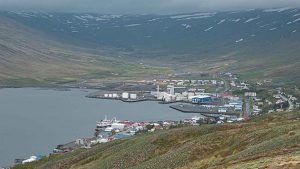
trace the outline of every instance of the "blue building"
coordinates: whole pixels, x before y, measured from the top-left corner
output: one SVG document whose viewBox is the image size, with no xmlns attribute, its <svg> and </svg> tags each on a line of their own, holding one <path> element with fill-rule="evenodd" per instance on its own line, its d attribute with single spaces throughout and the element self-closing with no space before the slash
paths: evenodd
<svg viewBox="0 0 300 169">
<path fill-rule="evenodd" d="M 199 104 L 204 104 L 211 103 L 213 101 L 211 97 L 209 96 L 196 96 L 192 98 L 192 103 Z"/>
</svg>

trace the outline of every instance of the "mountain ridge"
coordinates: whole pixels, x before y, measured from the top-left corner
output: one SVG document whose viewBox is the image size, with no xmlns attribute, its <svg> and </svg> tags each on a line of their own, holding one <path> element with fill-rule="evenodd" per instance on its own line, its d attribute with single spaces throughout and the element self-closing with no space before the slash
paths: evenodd
<svg viewBox="0 0 300 169">
<path fill-rule="evenodd" d="M 75 49 L 78 48 L 86 53 L 97 55 L 104 53 L 107 58 L 117 59 L 121 58 L 137 65 L 141 63 L 160 66 L 166 66 L 175 70 L 196 72 L 203 71 L 211 72 L 230 71 L 241 74 L 241 76 L 246 78 L 250 77 L 256 79 L 273 79 L 295 83 L 300 82 L 300 77 L 294 72 L 299 72 L 300 62 L 300 30 L 298 30 L 300 25 L 300 9 L 293 9 L 284 8 L 280 9 L 261 9 L 244 11 L 228 12 L 200 13 L 202 12 L 168 15 L 106 15 L 91 13 L 50 13 L 28 12 L 1 12 L 0 15 L 33 29 L 39 31 L 52 38 L 57 42 L 71 46 Z"/>
</svg>

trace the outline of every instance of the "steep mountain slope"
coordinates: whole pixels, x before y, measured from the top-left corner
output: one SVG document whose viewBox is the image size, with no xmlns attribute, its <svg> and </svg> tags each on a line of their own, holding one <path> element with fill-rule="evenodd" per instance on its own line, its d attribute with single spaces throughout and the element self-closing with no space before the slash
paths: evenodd
<svg viewBox="0 0 300 169">
<path fill-rule="evenodd" d="M 37 85 L 46 84 L 52 82 L 60 82 L 81 79 L 105 78 L 113 76 L 112 73 L 116 74 L 120 77 L 131 75 L 137 76 L 141 75 L 143 76 L 150 72 L 155 72 L 155 69 L 150 71 L 123 60 L 117 60 L 112 57 L 106 57 L 107 53 L 100 50 L 87 50 L 76 46 L 76 47 L 62 43 L 47 34 L 41 32 L 14 21 L 6 17 L 0 16 L 0 86 L 3 85 L 13 86 L 18 85 Z"/>
<path fill-rule="evenodd" d="M 41 31 L 56 38 L 60 41 L 87 48 L 113 49 L 116 56 L 128 57 L 138 59 L 142 62 L 147 59 L 153 62 L 159 60 L 158 64 L 167 63 L 170 67 L 175 65 L 179 70 L 198 71 L 204 71 L 208 70 L 213 71 L 232 70 L 244 74 L 244 77 L 280 78 L 285 77 L 285 79 L 294 81 L 300 79 L 299 75 L 294 73 L 300 71 L 300 9 L 290 9 L 285 8 L 281 9 L 254 10 L 231 12 L 205 13 L 195 13 L 172 15 L 106 15 L 86 13 L 64 13 L 2 12 L 1 15 L 8 17 Z"/>
<path fill-rule="evenodd" d="M 153 49 L 164 54 L 168 52 L 178 52 L 184 54 L 198 54 L 206 56 L 212 56 L 234 51 L 241 52 L 245 51 L 249 52 L 253 49 L 259 49 L 251 53 L 261 53 L 271 49 L 276 50 L 277 45 L 284 46 L 286 45 L 299 44 L 300 33 L 298 31 L 300 24 L 300 10 L 296 9 L 279 9 L 277 10 L 257 10 L 234 12 L 204 13 L 197 13 L 174 15 L 111 15 L 89 14 L 70 14 L 56 13 L 52 14 L 38 13 L 4 13 L 3 15 L 13 18 L 28 25 L 38 28 L 53 35 L 62 36 L 70 41 L 75 39 L 79 42 L 98 46 L 108 46 L 124 48 L 124 49 L 151 52 Z M 289 44 L 283 43 L 288 41 Z"/>
<path fill-rule="evenodd" d="M 297 112 L 289 112 L 270 114 L 262 116 L 245 123 L 228 124 L 220 125 L 206 125 L 198 127 L 186 127 L 157 132 L 149 134 L 144 134 L 126 139 L 98 145 L 88 150 L 80 150 L 62 155 L 55 155 L 30 164 L 16 166 L 15 169 L 28 168 L 70 168 L 74 169 L 93 168 L 156 168 L 179 168 L 183 169 L 194 168 L 300 168 L 300 111 Z"/>
</svg>

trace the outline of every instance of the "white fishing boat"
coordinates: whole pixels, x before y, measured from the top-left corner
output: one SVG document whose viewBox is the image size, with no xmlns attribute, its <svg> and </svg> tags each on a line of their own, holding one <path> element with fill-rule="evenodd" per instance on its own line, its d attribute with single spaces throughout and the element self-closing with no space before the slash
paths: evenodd
<svg viewBox="0 0 300 169">
<path fill-rule="evenodd" d="M 105 116 L 105 119 L 101 120 L 96 122 L 96 130 L 99 131 L 104 130 L 109 127 L 111 127 L 113 123 L 117 123 L 118 121 L 117 122 L 116 118 L 114 118 L 110 120 L 107 119 L 107 116 Z"/>
</svg>

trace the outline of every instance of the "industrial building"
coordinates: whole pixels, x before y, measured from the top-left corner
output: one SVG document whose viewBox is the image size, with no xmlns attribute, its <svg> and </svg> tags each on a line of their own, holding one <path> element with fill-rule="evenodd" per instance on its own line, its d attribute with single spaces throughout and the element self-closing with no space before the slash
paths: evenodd
<svg viewBox="0 0 300 169">
<path fill-rule="evenodd" d="M 192 103 L 198 104 L 202 104 L 211 103 L 213 100 L 211 96 L 199 95 L 201 96 L 193 96 L 191 99 Z"/>
</svg>

